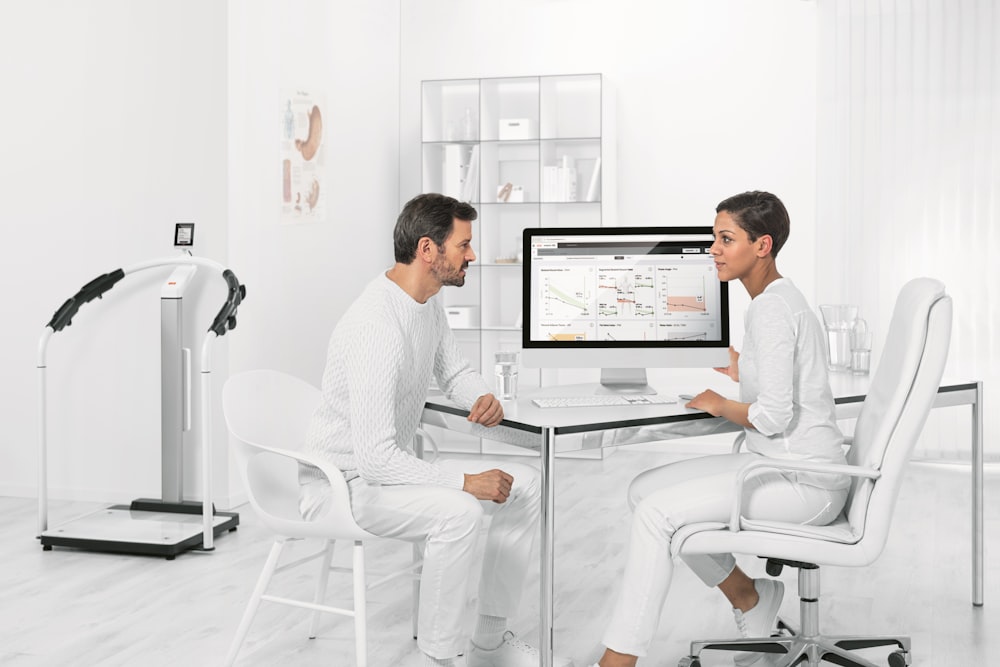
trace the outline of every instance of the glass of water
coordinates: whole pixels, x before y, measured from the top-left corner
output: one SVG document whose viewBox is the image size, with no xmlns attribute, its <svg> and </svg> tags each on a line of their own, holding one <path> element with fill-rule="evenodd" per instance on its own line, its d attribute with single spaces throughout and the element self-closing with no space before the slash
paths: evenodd
<svg viewBox="0 0 1000 667">
<path fill-rule="evenodd" d="M 495 355 L 496 395 L 501 400 L 511 400 L 516 398 L 517 393 L 518 371 L 518 352 L 514 351 L 497 351 Z"/>
<path fill-rule="evenodd" d="M 851 373 L 857 375 L 868 375 L 870 371 L 870 367 L 872 340 L 872 334 L 866 321 L 859 317 L 855 322 L 851 334 Z"/>
</svg>

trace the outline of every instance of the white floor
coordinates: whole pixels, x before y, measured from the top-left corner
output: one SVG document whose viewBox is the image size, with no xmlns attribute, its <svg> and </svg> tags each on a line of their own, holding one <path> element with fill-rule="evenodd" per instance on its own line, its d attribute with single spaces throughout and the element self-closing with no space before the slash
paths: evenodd
<svg viewBox="0 0 1000 667">
<path fill-rule="evenodd" d="M 91 553 L 66 549 L 43 552 L 35 539 L 36 505 L 34 499 L 0 498 L 0 536 L 3 540 L 3 568 L 0 572 L 0 664 L 7 666 L 216 665 L 222 660 L 271 542 L 247 507 L 242 507 L 239 531 L 218 538 L 215 553 L 189 552 L 172 561 L 159 558 Z M 1000 502 L 1000 476 L 987 475 L 986 549 L 987 559 L 985 606 L 971 606 L 969 469 L 912 465 L 897 508 L 897 521 L 885 552 L 875 565 L 862 569 L 828 569 L 823 572 L 822 625 L 825 632 L 909 633 L 913 641 L 913 666 L 938 667 L 1000 664 Z M 582 666 L 594 661 L 601 651 L 599 643 L 621 568 L 628 521 L 623 489 L 636 472 L 680 456 L 679 450 L 658 453 L 622 450 L 604 461 L 558 460 L 557 516 L 556 648 Z M 263 604 L 237 664 L 306 666 L 355 664 L 350 619 L 330 617 L 316 640 L 307 640 L 307 612 Z M 702 585 L 680 564 L 651 654 L 640 665 L 675 666 L 692 639 L 731 636 L 735 628 L 723 597 Z M 369 596 L 370 665 L 412 667 L 422 664 L 410 632 L 409 584 L 378 589 Z M 538 642 L 537 567 L 527 584 L 523 608 L 511 627 L 529 641 Z M 390 543 L 369 550 L 369 569 L 406 561 L 409 545 Z M 285 576 L 283 592 L 308 596 L 312 583 L 312 566 Z M 82 503 L 54 503 L 51 526 L 100 506 Z M 794 570 L 782 574 L 788 592 L 781 611 L 791 620 L 797 619 Z M 705 653 L 703 666 L 732 665 L 726 657 Z M 762 573 L 762 562 L 749 556 L 740 562 L 751 573 Z M 350 587 L 337 581 L 332 596 L 346 601 Z M 865 656 L 883 665 L 885 649 L 870 649 Z M 474 614 L 474 600 L 469 603 L 470 627 Z"/>
</svg>

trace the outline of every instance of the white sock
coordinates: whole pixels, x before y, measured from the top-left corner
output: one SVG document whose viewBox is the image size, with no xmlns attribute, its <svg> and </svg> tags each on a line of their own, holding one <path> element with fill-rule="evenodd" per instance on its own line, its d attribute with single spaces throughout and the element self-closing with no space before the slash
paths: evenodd
<svg viewBox="0 0 1000 667">
<path fill-rule="evenodd" d="M 492 650 L 500 646 L 503 641 L 503 635 L 506 630 L 507 625 L 506 618 L 480 614 L 472 640 L 475 645 L 488 650 Z"/>
<path fill-rule="evenodd" d="M 425 665 L 428 667 L 456 667 L 457 663 L 455 658 L 437 659 L 425 654 Z"/>
</svg>

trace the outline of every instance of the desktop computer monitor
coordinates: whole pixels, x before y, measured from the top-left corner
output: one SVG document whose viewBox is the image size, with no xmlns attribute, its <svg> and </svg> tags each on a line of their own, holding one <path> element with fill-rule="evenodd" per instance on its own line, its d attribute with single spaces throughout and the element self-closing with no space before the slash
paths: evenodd
<svg viewBox="0 0 1000 667">
<path fill-rule="evenodd" d="M 727 284 L 720 281 L 709 249 L 713 241 L 712 227 L 607 227 L 599 228 L 536 228 L 524 230 L 522 364 L 532 368 L 602 368 L 598 392 L 654 393 L 646 381 L 646 368 L 679 368 L 727 366 L 729 362 L 728 349 L 730 342 Z"/>
</svg>

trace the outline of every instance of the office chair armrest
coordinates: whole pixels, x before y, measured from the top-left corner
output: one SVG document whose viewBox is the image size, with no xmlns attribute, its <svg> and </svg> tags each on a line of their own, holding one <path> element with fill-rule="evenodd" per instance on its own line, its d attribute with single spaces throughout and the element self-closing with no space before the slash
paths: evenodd
<svg viewBox="0 0 1000 667">
<path fill-rule="evenodd" d="M 745 481 L 750 473 L 758 469 L 769 469 L 802 472 L 812 472 L 834 474 L 842 474 L 854 477 L 862 477 L 870 479 L 878 479 L 881 475 L 880 471 L 874 469 L 842 464 L 835 464 L 761 457 L 746 464 L 737 472 L 735 497 L 729 524 L 730 531 L 737 533 L 740 529 L 742 491 Z"/>
<path fill-rule="evenodd" d="M 330 483 L 331 485 L 338 484 L 337 479 L 339 479 L 339 485 L 346 485 L 346 481 L 341 470 L 329 462 L 309 453 L 278 448 L 268 446 L 257 443 L 247 443 L 243 441 L 253 449 L 267 452 L 274 455 L 294 460 L 299 463 L 308 465 L 320 470 Z"/>
<path fill-rule="evenodd" d="M 734 440 L 731 451 L 733 453 L 739 453 L 746 439 L 746 431 L 741 431 Z M 853 444 L 853 435 L 849 436 L 844 436 L 842 445 L 849 449 Z"/>
<path fill-rule="evenodd" d="M 430 462 L 436 462 L 440 455 L 439 449 L 435 439 L 423 428 L 418 428 L 416 432 L 418 438 L 421 438 L 424 443 L 429 443 L 434 454 L 432 459 L 427 459 L 425 450 L 422 457 Z"/>
</svg>

